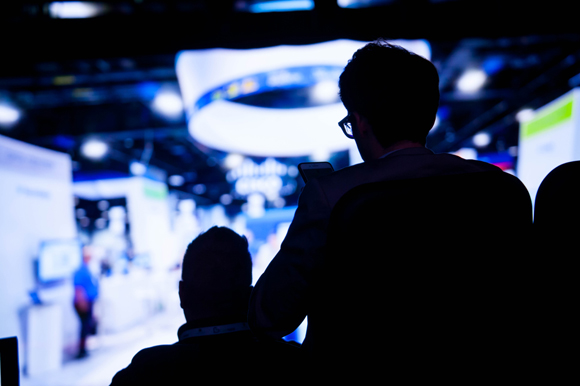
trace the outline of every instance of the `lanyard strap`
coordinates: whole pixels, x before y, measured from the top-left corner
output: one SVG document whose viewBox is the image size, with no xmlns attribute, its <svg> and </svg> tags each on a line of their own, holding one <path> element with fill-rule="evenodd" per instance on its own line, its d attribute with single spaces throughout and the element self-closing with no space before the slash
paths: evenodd
<svg viewBox="0 0 580 386">
<path fill-rule="evenodd" d="M 225 325 L 211 326 L 199 328 L 194 328 L 187 330 L 180 334 L 179 340 L 188 339 L 186 338 L 205 336 L 216 335 L 235 332 L 249 330 L 249 325 L 245 322 L 241 322 L 239 323 L 229 324 Z"/>
</svg>

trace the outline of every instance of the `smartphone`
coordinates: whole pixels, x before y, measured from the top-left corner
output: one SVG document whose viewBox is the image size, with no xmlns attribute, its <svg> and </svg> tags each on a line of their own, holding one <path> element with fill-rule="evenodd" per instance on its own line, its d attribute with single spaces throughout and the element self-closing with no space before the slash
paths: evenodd
<svg viewBox="0 0 580 386">
<path fill-rule="evenodd" d="M 305 183 L 310 179 L 318 177 L 332 173 L 334 170 L 332 166 L 329 162 L 307 162 L 305 163 L 300 163 L 298 166 L 299 171 Z"/>
</svg>

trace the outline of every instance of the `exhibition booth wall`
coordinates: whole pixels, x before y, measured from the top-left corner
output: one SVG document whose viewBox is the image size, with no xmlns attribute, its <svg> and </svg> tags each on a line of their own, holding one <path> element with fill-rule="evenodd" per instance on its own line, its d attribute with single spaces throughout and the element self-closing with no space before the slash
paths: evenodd
<svg viewBox="0 0 580 386">
<path fill-rule="evenodd" d="M 78 324 L 72 305 L 73 292 L 72 273 L 73 266 L 64 261 L 61 268 L 55 266 L 54 270 L 59 273 L 52 283 L 43 283 L 39 281 L 38 259 L 41 243 L 51 240 L 69 240 L 78 237 L 74 216 L 74 200 L 72 190 L 72 172 L 70 156 L 27 144 L 0 136 L 0 212 L 0 316 L 0 336 L 19 336 L 20 364 L 26 364 L 29 373 L 36 373 L 58 367 L 62 360 L 63 346 L 74 345 L 77 339 Z"/>
</svg>

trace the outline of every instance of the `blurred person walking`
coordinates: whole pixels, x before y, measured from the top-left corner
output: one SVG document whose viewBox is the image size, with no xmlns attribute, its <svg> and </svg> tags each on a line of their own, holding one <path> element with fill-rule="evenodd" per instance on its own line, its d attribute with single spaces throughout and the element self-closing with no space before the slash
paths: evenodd
<svg viewBox="0 0 580 386">
<path fill-rule="evenodd" d="M 99 291 L 97 278 L 94 277 L 89 268 L 89 263 L 92 257 L 90 247 L 84 245 L 83 250 L 82 264 L 74 274 L 74 307 L 76 312 L 79 317 L 81 326 L 80 331 L 79 348 L 77 358 L 85 358 L 88 354 L 86 348 L 87 336 L 96 334 L 96 321 L 93 313 L 94 303 L 98 297 Z"/>
</svg>

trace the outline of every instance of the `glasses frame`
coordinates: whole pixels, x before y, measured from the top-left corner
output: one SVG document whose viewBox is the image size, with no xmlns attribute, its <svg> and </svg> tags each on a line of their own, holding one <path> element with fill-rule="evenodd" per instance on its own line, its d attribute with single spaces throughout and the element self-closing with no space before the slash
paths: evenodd
<svg viewBox="0 0 580 386">
<path fill-rule="evenodd" d="M 352 124 L 350 121 L 350 115 L 347 115 L 346 117 L 341 120 L 338 124 L 341 128 L 346 137 L 350 139 L 354 139 L 353 132 Z M 346 128 L 350 126 L 350 130 L 349 129 Z M 350 134 L 349 135 L 349 130 L 350 132 Z"/>
</svg>

